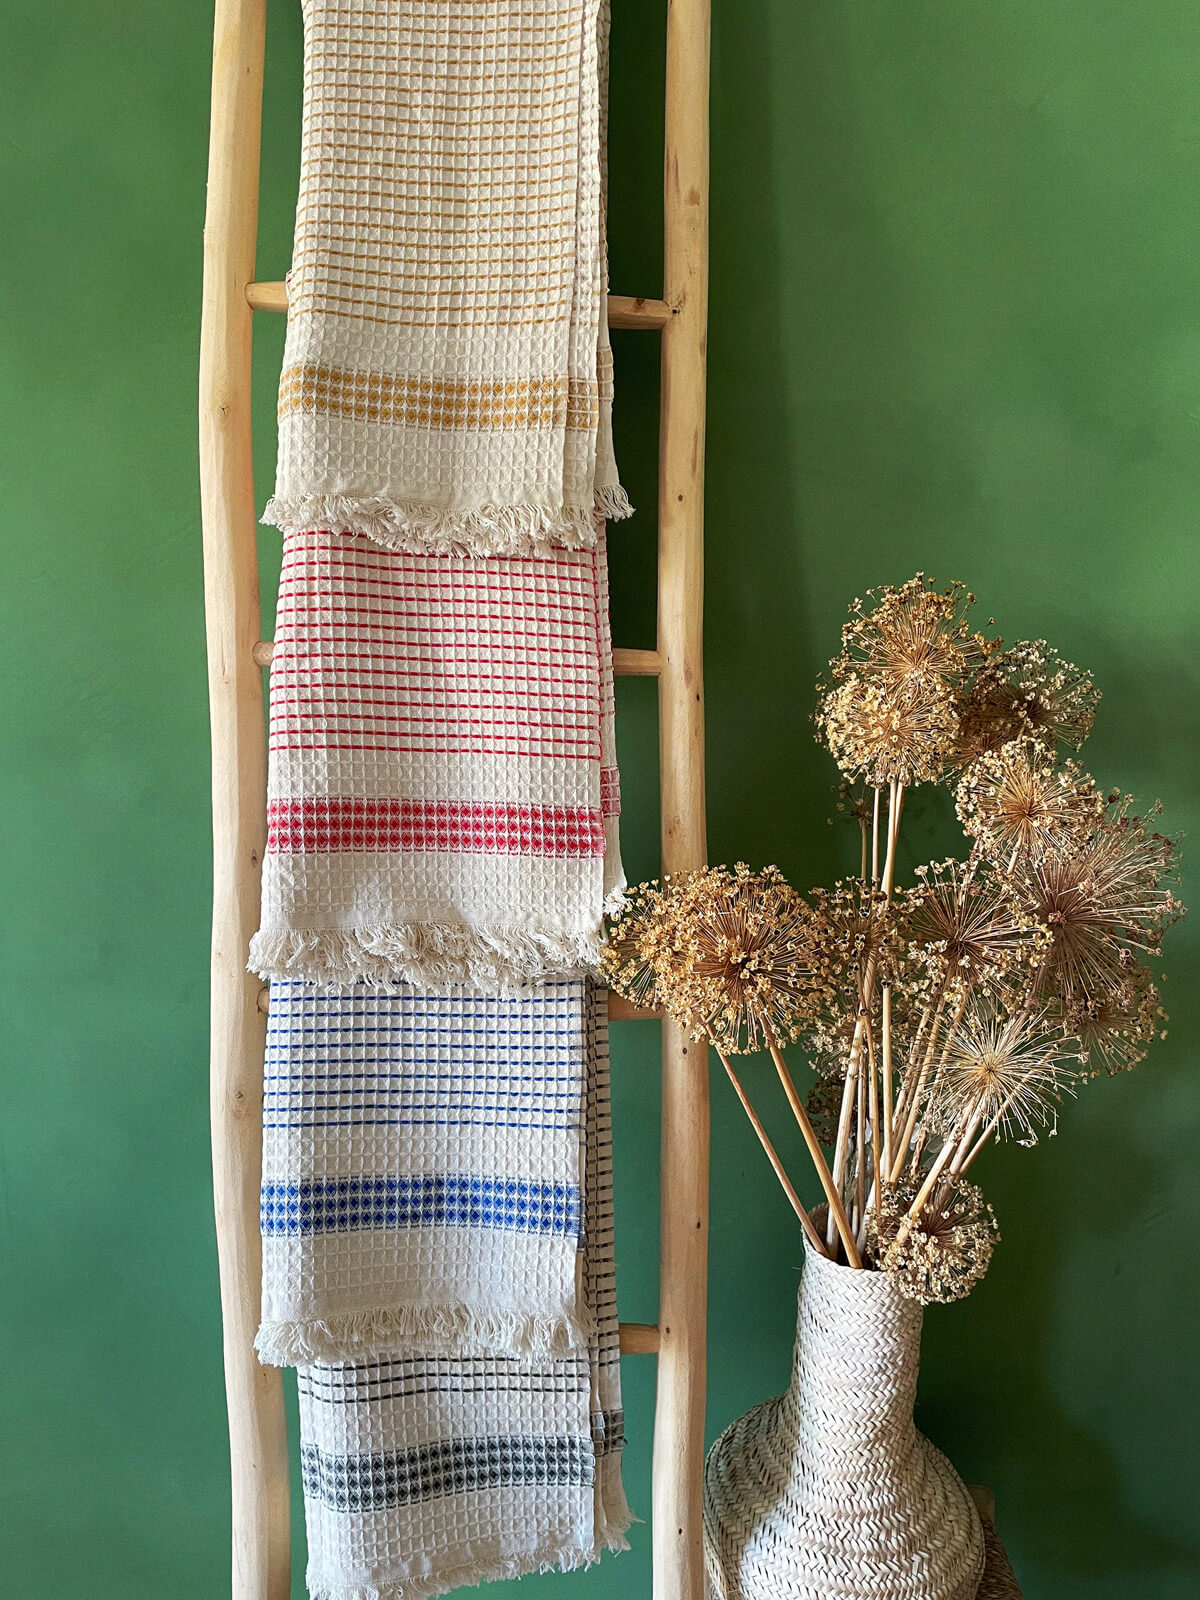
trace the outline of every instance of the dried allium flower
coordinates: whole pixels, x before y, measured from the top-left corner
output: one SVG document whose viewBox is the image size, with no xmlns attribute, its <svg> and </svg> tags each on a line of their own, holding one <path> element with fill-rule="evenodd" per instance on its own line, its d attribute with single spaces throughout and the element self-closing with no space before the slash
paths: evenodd
<svg viewBox="0 0 1200 1600">
<path fill-rule="evenodd" d="M 944 1134 L 958 1139 L 996 1124 L 996 1131 L 1026 1144 L 1036 1143 L 1036 1128 L 1049 1125 L 1054 1132 L 1055 1109 L 1063 1092 L 1070 1092 L 1078 1053 L 1075 1042 L 1048 1024 L 1045 1014 L 1005 1016 L 979 1006 L 962 1018 L 953 1034 L 946 1057 L 930 1095 L 933 1122 Z"/>
<path fill-rule="evenodd" d="M 958 713 L 954 689 L 938 678 L 893 681 L 854 675 L 835 685 L 821 701 L 815 719 L 824 741 L 845 775 L 862 778 L 871 786 L 887 786 L 893 779 L 906 785 L 937 781 L 957 739 Z"/>
<path fill-rule="evenodd" d="M 1091 779 L 1070 760 L 1057 766 L 1038 744 L 1017 739 L 978 759 L 964 772 L 956 792 L 957 812 L 965 832 L 993 859 L 1009 866 L 1022 857 L 1036 857 L 1070 844 L 1097 824 L 1106 804 Z"/>
<path fill-rule="evenodd" d="M 645 884 L 632 892 L 633 909 L 614 926 L 600 974 L 616 991 L 635 999 L 635 990 L 652 997 L 679 1023 L 699 1037 L 709 1034 L 728 1053 L 743 1053 L 797 1037 L 823 994 L 821 954 L 810 938 L 808 908 L 774 866 L 756 873 L 740 862 L 733 870 L 720 866 L 670 878 L 661 888 Z"/>
<path fill-rule="evenodd" d="M 965 1297 L 986 1272 L 999 1234 L 994 1214 L 977 1186 L 963 1180 L 938 1184 L 916 1221 L 907 1224 L 906 1217 L 917 1190 L 910 1180 L 884 1192 L 868 1223 L 868 1249 L 879 1267 L 891 1277 L 902 1294 L 922 1304 L 951 1302 Z"/>
<path fill-rule="evenodd" d="M 1158 992 L 1150 970 L 1131 956 L 1123 968 L 1119 982 L 1107 991 L 1062 1012 L 1062 1027 L 1079 1038 L 1081 1064 L 1086 1076 L 1114 1075 L 1131 1069 L 1143 1059 L 1155 1037 L 1166 1038 L 1167 1014 L 1159 1002 Z"/>
<path fill-rule="evenodd" d="M 1175 841 L 1148 830 L 1147 820 L 1130 814 L 1128 798 L 1113 797 L 1106 819 L 1070 851 L 1059 849 L 1031 863 L 1022 888 L 1030 911 L 1052 936 L 1040 992 L 1046 1000 L 1059 1002 L 1066 1016 L 1075 1016 L 1119 993 L 1136 951 L 1157 955 L 1165 929 L 1184 914 L 1184 908 L 1162 881 L 1175 870 Z"/>
<path fill-rule="evenodd" d="M 1020 642 L 981 666 L 963 702 L 958 756 L 963 765 L 1017 738 L 1032 738 L 1052 751 L 1059 742 L 1078 751 L 1091 730 L 1100 696 L 1090 674 L 1062 661 L 1044 640 Z"/>
<path fill-rule="evenodd" d="M 643 951 L 656 949 L 663 940 L 669 942 L 675 923 L 671 912 L 682 886 L 679 880 L 669 879 L 664 886 L 654 879 L 627 890 L 620 914 L 609 926 L 599 968 L 599 978 L 606 987 L 641 1008 L 656 1009 L 661 1006 L 655 962 Z"/>
<path fill-rule="evenodd" d="M 836 681 L 855 676 L 871 681 L 883 680 L 891 687 L 919 687 L 934 683 L 955 688 L 999 647 L 999 642 L 989 641 L 969 629 L 966 618 L 975 598 L 957 581 L 939 593 L 922 573 L 899 587 L 884 586 L 867 592 L 873 606 L 868 610 L 860 599 L 850 605 L 851 619 L 842 629 L 842 655 L 831 664 Z"/>
<path fill-rule="evenodd" d="M 968 866 L 953 859 L 916 868 L 919 884 L 901 896 L 905 952 L 928 977 L 935 991 L 945 990 L 953 1000 L 978 987 L 995 996 L 1012 987 L 1040 964 L 1048 937 L 1030 917 L 1006 878 L 978 864 Z"/>
</svg>

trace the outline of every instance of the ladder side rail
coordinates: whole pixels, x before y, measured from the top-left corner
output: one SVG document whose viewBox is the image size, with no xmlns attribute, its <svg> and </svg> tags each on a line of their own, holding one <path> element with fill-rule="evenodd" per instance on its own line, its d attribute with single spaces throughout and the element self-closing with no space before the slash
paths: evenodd
<svg viewBox="0 0 1200 1600">
<path fill-rule="evenodd" d="M 659 467 L 658 633 L 662 871 L 693 870 L 706 860 L 702 651 L 703 573 L 703 483 L 707 313 L 709 0 L 668 0 L 664 184 L 664 299 L 673 313 L 662 334 Z M 660 1286 L 658 1379 L 653 1449 L 652 1526 L 655 1600 L 703 1600 L 702 1485 L 704 1450 L 709 1131 L 707 1050 L 664 1022 L 660 1188 Z"/>
<path fill-rule="evenodd" d="M 256 244 L 266 0 L 216 0 L 201 335 L 199 415 L 205 602 L 212 753 L 213 867 L 210 1074 L 215 1219 L 220 1273 L 224 1360 L 231 1456 L 233 1600 L 286 1600 L 290 1592 L 289 1471 L 282 1374 L 259 1364 L 254 1349 L 261 1285 L 259 1214 L 262 1138 L 261 1118 L 265 1024 L 258 1008 L 259 981 L 246 971 L 246 948 L 258 923 L 266 815 L 266 749 L 261 676 L 252 654 L 261 634 L 251 427 L 251 319 L 245 288 L 253 280 Z"/>
</svg>

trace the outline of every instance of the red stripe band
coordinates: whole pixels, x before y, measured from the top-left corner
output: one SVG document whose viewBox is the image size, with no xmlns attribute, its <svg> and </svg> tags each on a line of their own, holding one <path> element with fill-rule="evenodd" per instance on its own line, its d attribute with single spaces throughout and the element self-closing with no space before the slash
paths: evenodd
<svg viewBox="0 0 1200 1600">
<path fill-rule="evenodd" d="M 604 857 L 605 844 L 602 814 L 599 808 L 492 802 L 438 802 L 397 799 L 308 799 L 268 803 L 268 853 L 399 852 L 437 851 L 576 859 Z"/>
</svg>

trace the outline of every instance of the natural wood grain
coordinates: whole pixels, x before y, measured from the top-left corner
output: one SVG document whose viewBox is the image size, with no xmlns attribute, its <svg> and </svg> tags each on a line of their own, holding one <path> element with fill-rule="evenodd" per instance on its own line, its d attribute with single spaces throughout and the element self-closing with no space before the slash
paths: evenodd
<svg viewBox="0 0 1200 1600">
<path fill-rule="evenodd" d="M 610 295 L 608 299 L 608 318 L 610 328 L 651 330 L 661 328 L 671 320 L 672 310 L 664 301 L 637 297 Z M 246 286 L 245 299 L 252 310 L 280 313 L 286 312 L 288 302 L 286 285 L 283 281 L 269 282 L 252 282 Z"/>
<path fill-rule="evenodd" d="M 703 551 L 703 484 L 707 313 L 709 0 L 668 0 L 664 190 L 664 299 L 674 313 L 662 332 L 658 518 L 659 534 L 658 617 L 662 870 L 670 873 L 702 866 L 706 856 L 702 666 Z M 704 1430 L 709 1134 L 707 1050 L 667 1024 L 663 1028 L 662 1160 L 660 1178 L 660 1344 L 653 1457 L 652 1522 L 655 1600 L 703 1600 L 705 1587 L 700 1533 Z"/>
<path fill-rule="evenodd" d="M 620 1337 L 620 1349 L 622 1354 L 656 1354 L 660 1343 L 658 1327 L 653 1324 L 631 1323 L 621 1323 L 619 1327 Z"/>
<path fill-rule="evenodd" d="M 273 647 L 259 638 L 248 408 L 251 310 L 287 311 L 285 284 L 253 282 L 264 0 L 218 0 L 205 311 L 207 424 L 214 443 L 204 446 L 206 573 L 214 712 L 214 812 L 217 840 L 214 964 L 214 1137 L 235 1495 L 235 1600 L 283 1600 L 287 1592 L 287 1464 L 278 1373 L 258 1368 L 252 1349 L 260 1271 L 257 1219 L 263 1023 L 270 992 L 241 971 L 247 941 L 256 921 L 265 795 L 261 684 L 257 669 L 269 665 Z M 659 497 L 658 649 L 613 652 L 617 673 L 659 677 L 663 870 L 688 870 L 705 860 L 701 638 L 708 173 L 708 0 L 669 0 L 666 99 L 664 299 L 608 297 L 610 327 L 663 330 Z M 654 1600 L 703 1600 L 700 1511 L 704 1410 L 708 1154 L 708 1051 L 664 1026 L 659 1325 L 622 1324 L 622 1351 L 659 1351 L 653 1494 Z M 610 996 L 609 1015 L 615 1019 L 655 1016 Z"/>
<path fill-rule="evenodd" d="M 254 274 L 266 0 L 216 0 L 200 359 L 200 465 L 212 758 L 214 869 L 211 998 L 211 1116 L 215 1204 L 232 1474 L 232 1600 L 287 1600 L 290 1590 L 288 1458 L 281 1373 L 259 1365 L 253 1347 L 259 1314 L 261 1252 L 258 1221 L 264 1028 L 257 1002 L 260 983 L 244 971 L 248 944 L 258 922 L 260 869 L 264 845 L 266 780 L 262 683 L 251 656 L 260 628 L 250 408 L 251 322 L 244 289 Z"/>
<path fill-rule="evenodd" d="M 660 1011 L 637 1007 L 623 997 L 609 991 L 607 1009 L 610 1022 L 621 1020 L 657 1020 L 662 1016 Z"/>
<path fill-rule="evenodd" d="M 613 654 L 614 673 L 619 676 L 657 676 L 661 668 L 661 658 L 656 650 L 636 649 L 614 649 Z M 263 640 L 254 644 L 252 652 L 253 661 L 260 667 L 269 667 L 274 657 L 274 641 Z"/>
</svg>

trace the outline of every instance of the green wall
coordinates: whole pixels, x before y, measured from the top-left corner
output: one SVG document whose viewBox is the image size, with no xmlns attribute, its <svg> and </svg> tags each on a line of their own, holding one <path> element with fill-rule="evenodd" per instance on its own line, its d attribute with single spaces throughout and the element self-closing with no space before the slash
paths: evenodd
<svg viewBox="0 0 1200 1600">
<path fill-rule="evenodd" d="M 712 856 L 779 861 L 802 888 L 848 868 L 851 843 L 829 826 L 831 767 L 810 738 L 811 685 L 852 594 L 921 569 L 970 582 L 1008 637 L 1048 637 L 1095 672 L 1106 694 L 1088 758 L 1102 779 L 1167 802 L 1170 824 L 1196 832 L 1196 530 L 1200 472 L 1200 10 L 1189 0 L 716 0 L 707 652 Z M 3 1391 L 0 1587 L 23 1600 L 159 1596 L 206 1600 L 225 1592 L 227 1483 L 206 1125 L 207 755 L 194 403 L 209 60 L 209 7 L 179 0 L 9 0 L 4 53 L 2 319 L 4 848 Z M 990 1483 L 1029 1600 L 1200 1600 L 1197 1237 L 1196 928 L 1171 938 L 1172 1038 L 1137 1075 L 1090 1089 L 1046 1147 L 993 1154 L 981 1171 L 1005 1233 L 989 1277 L 968 1302 L 930 1314 L 919 1417 L 969 1478 Z M 711 1429 L 784 1382 L 799 1252 L 795 1228 L 722 1082 L 714 1083 Z M 660 3 L 615 0 L 612 279 L 620 292 L 657 292 Z M 622 1312 L 654 1316 L 654 1040 L 628 1023 L 615 1029 Z M 640 518 L 613 538 L 618 642 L 649 643 L 656 371 L 652 337 L 618 335 L 619 448 Z M 287 263 L 296 174 L 299 28 L 295 0 L 275 0 L 271 25 L 261 275 L 279 276 Z M 646 684 L 625 684 L 621 728 L 632 870 L 654 870 L 654 717 Z M 526 1581 L 524 1594 L 648 1594 L 648 1528 L 637 1528 L 634 1554 L 583 1576 Z M 653 1374 L 646 1358 L 626 1362 L 631 1497 L 646 1508 Z M 280 324 L 260 330 L 258 431 L 262 494 L 268 486 Z M 942 807 L 932 800 L 913 816 L 910 863 L 955 843 Z M 268 589 L 277 536 L 262 534 Z"/>
</svg>

